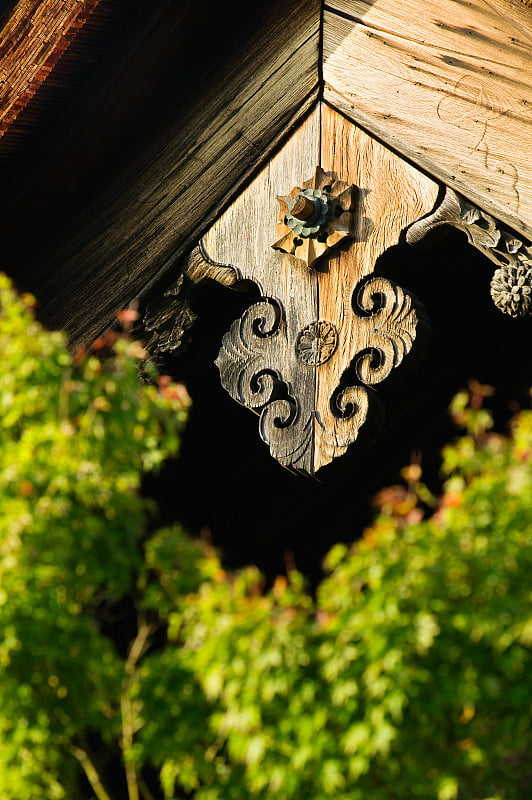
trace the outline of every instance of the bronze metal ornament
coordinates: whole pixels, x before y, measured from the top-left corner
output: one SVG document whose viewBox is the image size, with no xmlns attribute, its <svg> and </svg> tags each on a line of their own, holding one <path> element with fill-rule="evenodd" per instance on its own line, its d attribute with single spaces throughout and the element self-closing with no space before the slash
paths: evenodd
<svg viewBox="0 0 532 800">
<path fill-rule="evenodd" d="M 334 173 L 325 171 L 318 166 L 313 177 L 303 182 L 301 187 L 295 186 L 288 196 L 276 196 L 280 206 L 277 227 L 278 238 L 271 247 L 294 256 L 310 268 L 342 240 L 353 236 L 353 210 L 355 187 L 343 181 L 337 179 Z"/>
</svg>

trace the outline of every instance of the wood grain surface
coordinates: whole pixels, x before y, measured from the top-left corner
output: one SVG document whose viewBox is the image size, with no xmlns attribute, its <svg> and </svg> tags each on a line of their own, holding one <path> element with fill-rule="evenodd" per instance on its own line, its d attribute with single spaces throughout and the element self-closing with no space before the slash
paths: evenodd
<svg viewBox="0 0 532 800">
<path fill-rule="evenodd" d="M 438 184 L 426 176 L 325 104 L 322 109 L 321 164 L 324 169 L 336 172 L 339 178 L 356 186 L 355 237 L 350 247 L 339 254 L 330 254 L 325 271 L 317 271 L 319 304 L 318 308 L 319 318 L 334 321 L 339 331 L 338 355 L 317 369 L 316 402 L 324 427 L 316 427 L 315 464 L 316 470 L 332 459 L 331 455 L 340 455 L 356 437 L 363 418 L 355 414 L 348 421 L 333 410 L 330 402 L 354 356 L 373 347 L 382 351 L 383 366 L 372 375 L 362 365 L 359 377 L 368 385 L 380 382 L 402 360 L 400 340 L 415 339 L 417 318 L 403 306 L 404 318 L 396 327 L 397 337 L 374 333 L 379 326 L 389 327 L 385 319 L 385 308 L 391 313 L 398 313 L 402 302 L 395 289 L 383 283 L 371 283 L 373 293 L 380 293 L 386 302 L 378 316 L 362 316 L 353 310 L 355 287 L 374 271 L 376 261 L 389 247 L 398 244 L 401 231 L 432 210 L 438 195 Z M 369 288 L 366 292 L 366 305 L 369 299 Z"/>
<path fill-rule="evenodd" d="M 329 0 L 324 17 L 323 69 L 324 99 L 406 157 L 524 235 L 532 237 L 532 11 L 525 4 L 502 0 L 431 0 L 420 5 L 416 0 Z"/>
<path fill-rule="evenodd" d="M 409 294 L 385 278 L 372 275 L 378 257 L 397 242 L 403 229 L 432 210 L 438 196 L 438 185 L 333 110 L 321 104 L 207 233 L 201 244 L 210 260 L 234 267 L 240 279 L 250 279 L 259 286 L 263 299 L 250 307 L 225 335 L 217 362 L 220 369 L 222 384 L 236 401 L 260 413 L 260 431 L 272 454 L 284 465 L 312 474 L 346 451 L 380 402 L 371 387 L 385 380 L 410 352 L 419 331 L 420 318 Z M 271 248 L 276 239 L 277 195 L 285 195 L 311 177 L 317 163 L 340 180 L 355 185 L 353 242 L 318 262 L 311 270 L 302 260 Z"/>
</svg>

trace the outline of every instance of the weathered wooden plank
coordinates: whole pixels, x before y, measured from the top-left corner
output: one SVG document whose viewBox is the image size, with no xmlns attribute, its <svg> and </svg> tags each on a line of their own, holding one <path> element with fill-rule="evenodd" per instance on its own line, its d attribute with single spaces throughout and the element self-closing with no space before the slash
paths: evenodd
<svg viewBox="0 0 532 800">
<path fill-rule="evenodd" d="M 528 39 L 532 38 L 531 14 L 532 10 L 532 0 L 484 0 L 494 11 L 514 27 L 520 31 L 521 35 Z"/>
<path fill-rule="evenodd" d="M 332 400 L 338 393 L 342 377 L 355 358 L 365 351 L 378 349 L 382 351 L 382 366 L 376 370 L 369 369 L 370 357 L 366 356 L 357 367 L 358 378 L 362 383 L 372 385 L 381 381 L 402 359 L 402 349 L 408 350 L 416 337 L 417 316 L 411 310 L 410 301 L 399 287 L 392 287 L 388 281 L 374 280 L 362 301 L 368 311 L 372 304 L 370 300 L 371 293 L 379 293 L 386 298 L 387 307 L 376 315 L 362 316 L 353 293 L 360 281 L 374 271 L 376 261 L 388 248 L 398 244 L 401 231 L 432 210 L 438 195 L 438 184 L 397 156 L 333 109 L 322 106 L 321 163 L 326 170 L 335 172 L 341 180 L 354 184 L 357 188 L 355 210 L 355 236 L 350 248 L 328 258 L 326 269 L 317 271 L 319 306 L 319 319 L 333 322 L 338 332 L 337 355 L 318 367 L 316 382 L 316 407 L 323 426 L 316 426 L 315 449 L 315 470 L 326 464 L 333 458 L 341 455 L 356 438 L 368 412 L 368 390 L 352 388 L 342 401 L 360 404 L 360 409 L 347 418 L 341 417 L 338 406 Z M 386 314 L 401 315 L 401 303 L 403 316 L 394 329 L 386 318 Z M 382 333 L 375 333 L 380 326 Z"/>
<path fill-rule="evenodd" d="M 42 285 L 42 295 L 47 299 L 41 311 L 47 322 L 68 329 L 74 343 L 93 337 L 109 321 L 118 308 L 144 289 L 199 237 L 227 201 L 227 193 L 234 193 L 269 153 L 278 140 L 310 108 L 318 93 L 319 8 L 314 0 L 302 9 L 297 0 L 268 7 L 269 19 L 216 78 L 207 94 L 200 96 L 192 109 L 161 132 L 155 131 L 152 148 L 108 189 L 76 223 L 76 230 L 66 235 L 66 241 L 44 264 L 49 277 Z"/>
<path fill-rule="evenodd" d="M 532 42 L 523 20 L 526 16 L 532 23 L 532 11 L 524 6 L 514 13 L 512 3 L 505 17 L 500 12 L 501 0 L 433 0 L 423 3 L 422 11 L 416 0 L 397 3 L 392 0 L 330 0 L 324 19 L 324 96 L 327 101 L 408 158 L 526 236 L 532 236 L 532 161 L 529 154 L 532 137 Z"/>
<path fill-rule="evenodd" d="M 237 401 L 261 413 L 260 429 L 263 439 L 269 444 L 272 455 L 283 463 L 313 473 L 313 450 L 315 371 L 296 356 L 296 342 L 300 331 L 317 319 L 316 275 L 301 262 L 270 247 L 277 239 L 276 223 L 279 209 L 277 195 L 285 195 L 312 175 L 319 160 L 320 110 L 318 106 L 291 138 L 205 235 L 202 246 L 213 261 L 234 267 L 240 279 L 251 279 L 258 285 L 264 299 L 250 308 L 244 317 L 234 323 L 224 340 L 218 361 L 223 385 Z M 287 396 L 276 399 L 277 384 L 283 385 Z M 280 428 L 275 422 L 277 417 L 292 421 Z"/>
<path fill-rule="evenodd" d="M 0 33 L 0 136 L 4 133 L 46 78 L 100 0 L 19 0 Z"/>
</svg>

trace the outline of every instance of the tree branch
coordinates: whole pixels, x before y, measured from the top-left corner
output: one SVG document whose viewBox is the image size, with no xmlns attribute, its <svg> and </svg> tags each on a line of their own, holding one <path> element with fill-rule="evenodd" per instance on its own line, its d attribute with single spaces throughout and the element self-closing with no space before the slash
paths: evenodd
<svg viewBox="0 0 532 800">
<path fill-rule="evenodd" d="M 77 746 L 73 745 L 72 748 L 72 752 L 80 764 L 98 800 L 112 800 L 105 789 L 102 783 L 97 770 L 94 764 L 86 751 Z"/>
<path fill-rule="evenodd" d="M 151 791 L 145 782 L 139 774 L 138 779 L 138 783 L 143 800 L 155 800 L 155 799 Z"/>
<path fill-rule="evenodd" d="M 128 754 L 132 747 L 135 733 L 138 729 L 136 722 L 136 709 L 131 701 L 130 692 L 135 679 L 138 664 L 147 649 L 149 637 L 153 630 L 154 626 L 147 623 L 144 618 L 139 618 L 137 635 L 131 644 L 125 666 L 126 677 L 124 681 L 120 700 L 122 723 L 122 732 L 120 745 L 123 754 L 129 800 L 140 800 L 139 789 L 139 781 L 134 764 L 129 761 Z"/>
</svg>

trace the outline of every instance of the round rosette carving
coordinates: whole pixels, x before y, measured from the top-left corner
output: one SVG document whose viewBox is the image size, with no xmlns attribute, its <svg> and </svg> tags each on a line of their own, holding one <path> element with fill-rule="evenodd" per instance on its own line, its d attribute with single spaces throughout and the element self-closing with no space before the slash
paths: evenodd
<svg viewBox="0 0 532 800">
<path fill-rule="evenodd" d="M 524 316 L 532 312 L 532 263 L 529 259 L 504 266 L 495 271 L 491 283 L 490 289 L 492 298 L 496 306 L 505 313 L 515 318 Z"/>
<path fill-rule="evenodd" d="M 335 352 L 338 342 L 338 334 L 335 325 L 329 321 L 321 320 L 313 323 L 305 327 L 299 334 L 296 341 L 296 353 L 299 360 L 305 364 L 311 366 L 318 366 L 328 361 Z"/>
</svg>

